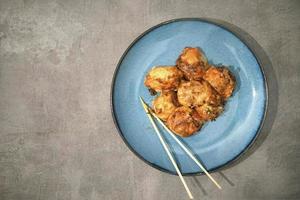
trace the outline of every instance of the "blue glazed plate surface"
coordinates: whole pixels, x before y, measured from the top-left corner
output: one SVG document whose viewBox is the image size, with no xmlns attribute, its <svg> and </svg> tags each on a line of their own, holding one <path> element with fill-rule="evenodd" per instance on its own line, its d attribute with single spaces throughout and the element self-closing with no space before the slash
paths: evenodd
<svg viewBox="0 0 300 200">
<path fill-rule="evenodd" d="M 183 19 L 166 22 L 154 27 L 143 34 L 130 46 L 121 59 L 115 73 L 112 88 L 111 99 L 113 116 L 121 136 L 132 151 L 149 164 L 161 170 L 175 174 L 175 170 L 170 162 L 139 101 L 139 96 L 143 97 L 149 105 L 154 100 L 143 83 L 145 75 L 155 65 L 173 65 L 184 47 L 200 47 L 206 55 L 210 63 L 227 65 L 236 77 L 237 85 L 233 95 L 226 104 L 225 112 L 214 121 L 206 123 L 199 132 L 190 137 L 181 139 L 205 165 L 208 170 L 215 170 L 231 162 L 244 152 L 254 140 L 259 132 L 265 114 L 267 95 L 264 75 L 255 57 L 249 48 L 237 37 L 229 31 L 219 26 L 206 21 L 191 19 Z M 188 157 L 174 140 L 161 128 L 161 129 L 175 156 L 184 175 L 202 172 L 196 164 Z"/>
</svg>

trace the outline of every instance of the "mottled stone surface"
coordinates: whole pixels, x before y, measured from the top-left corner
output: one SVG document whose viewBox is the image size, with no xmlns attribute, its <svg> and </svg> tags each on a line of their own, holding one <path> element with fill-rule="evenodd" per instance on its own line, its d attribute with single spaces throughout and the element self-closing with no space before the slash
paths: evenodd
<svg viewBox="0 0 300 200">
<path fill-rule="evenodd" d="M 158 23 L 169 19 L 183 17 L 206 17 L 224 20 L 237 26 L 251 35 L 262 48 L 261 52 L 265 57 L 271 82 L 270 86 L 271 116 L 265 131 L 265 136 L 257 147 L 239 164 L 214 175 L 224 188 L 219 192 L 205 176 L 187 177 L 187 181 L 196 199 L 226 199 L 230 200 L 251 199 L 300 199 L 300 147 L 299 143 L 300 125 L 300 2 L 288 0 L 271 1 L 267 0 L 242 1 L 238 0 L 222 1 L 205 0 L 201 1 L 148 0 L 144 1 L 90 0 L 81 1 L 75 0 L 50 1 L 22 0 L 0 0 L 0 200 L 81 200 L 86 199 L 141 200 L 188 199 L 178 178 L 161 172 L 147 165 L 130 152 L 119 136 L 113 122 L 110 111 L 109 95 L 112 76 L 118 60 L 132 40 L 145 30 Z"/>
</svg>

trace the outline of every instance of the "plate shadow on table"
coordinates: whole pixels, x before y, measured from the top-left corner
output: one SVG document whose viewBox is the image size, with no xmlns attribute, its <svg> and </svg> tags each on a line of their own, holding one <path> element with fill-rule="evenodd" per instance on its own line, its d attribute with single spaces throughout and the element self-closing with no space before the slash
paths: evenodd
<svg viewBox="0 0 300 200">
<path fill-rule="evenodd" d="M 237 165 L 242 162 L 255 152 L 263 143 L 266 139 L 272 128 L 275 119 L 277 114 L 278 106 L 278 84 L 277 80 L 271 61 L 266 53 L 263 49 L 253 37 L 246 32 L 240 28 L 230 23 L 220 20 L 208 18 L 201 18 L 205 21 L 211 22 L 229 30 L 237 36 L 249 47 L 256 57 L 259 64 L 262 68 L 266 79 L 267 91 L 268 98 L 267 99 L 267 106 L 264 121 L 259 133 L 255 140 L 248 148 L 248 149 L 239 156 L 229 164 L 212 172 L 218 172 L 221 177 L 231 186 L 235 186 L 234 182 L 229 179 L 221 170 L 227 169 Z M 197 184 L 200 189 L 204 195 L 207 193 L 201 185 Z M 195 179 L 196 183 L 199 182 L 196 177 L 192 177 Z"/>
</svg>

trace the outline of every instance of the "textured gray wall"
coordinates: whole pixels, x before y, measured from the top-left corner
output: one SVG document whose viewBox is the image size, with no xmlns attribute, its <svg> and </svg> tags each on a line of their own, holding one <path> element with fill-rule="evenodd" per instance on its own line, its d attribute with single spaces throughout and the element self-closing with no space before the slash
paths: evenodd
<svg viewBox="0 0 300 200">
<path fill-rule="evenodd" d="M 268 134 L 249 156 L 237 165 L 214 175 L 224 188 L 219 192 L 205 176 L 186 178 L 196 199 L 299 199 L 300 160 L 299 156 L 300 112 L 300 1 L 241 1 L 237 0 L 223 1 L 206 0 L 202 1 L 172 1 L 168 0 L 126 1 L 108 0 L 104 1 L 78 0 L 53 1 L 17 0 L 0 0 L 0 200 L 32 200 L 45 199 L 49 200 L 114 199 L 154 200 L 175 199 L 188 199 L 178 178 L 161 172 L 148 166 L 131 153 L 118 135 L 112 120 L 109 105 L 110 86 L 113 72 L 120 57 L 131 41 L 148 28 L 164 20 L 181 17 L 205 17 L 221 19 L 236 25 L 248 33 L 259 43 L 267 57 L 269 70 L 273 73 L 270 81 L 274 82 L 271 86 L 273 109 L 270 122 L 266 130 Z"/>
</svg>

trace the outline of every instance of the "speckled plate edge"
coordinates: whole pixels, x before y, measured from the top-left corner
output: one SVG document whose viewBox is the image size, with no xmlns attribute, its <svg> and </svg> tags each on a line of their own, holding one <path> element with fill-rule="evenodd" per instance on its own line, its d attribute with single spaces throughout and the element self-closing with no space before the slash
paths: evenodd
<svg viewBox="0 0 300 200">
<path fill-rule="evenodd" d="M 222 165 L 207 171 L 212 172 L 217 172 L 229 167 L 235 163 L 245 155 L 248 150 L 252 147 L 259 135 L 263 126 L 265 120 L 268 107 L 268 87 L 264 71 L 258 58 L 253 51 L 249 46 L 245 40 L 240 37 L 235 33 L 225 26 L 221 24 L 215 22 L 208 19 L 200 18 L 178 18 L 176 19 L 172 19 L 158 24 L 150 28 L 141 34 L 130 44 L 121 57 L 114 72 L 111 85 L 110 98 L 110 105 L 112 117 L 115 125 L 120 136 L 129 149 L 139 158 L 146 163 L 151 166 L 159 170 L 173 175 L 177 175 L 176 173 L 165 169 L 153 163 L 152 163 L 145 159 L 132 148 L 124 136 L 119 126 L 118 122 L 116 118 L 115 113 L 113 102 L 114 98 L 113 96 L 114 92 L 115 80 L 119 70 L 121 64 L 124 58 L 132 47 L 135 44 L 144 36 L 153 30 L 161 26 L 175 22 L 182 21 L 198 21 L 213 24 L 222 28 L 226 30 L 231 33 L 244 43 L 245 45 L 250 51 L 255 58 L 259 66 L 263 76 L 263 80 L 265 88 L 265 97 L 264 112 L 259 127 L 256 132 L 255 136 L 250 142 L 244 149 L 244 150 L 232 159 Z M 198 172 L 194 173 L 184 173 L 181 175 L 188 176 L 203 175 L 203 172 Z"/>
</svg>

